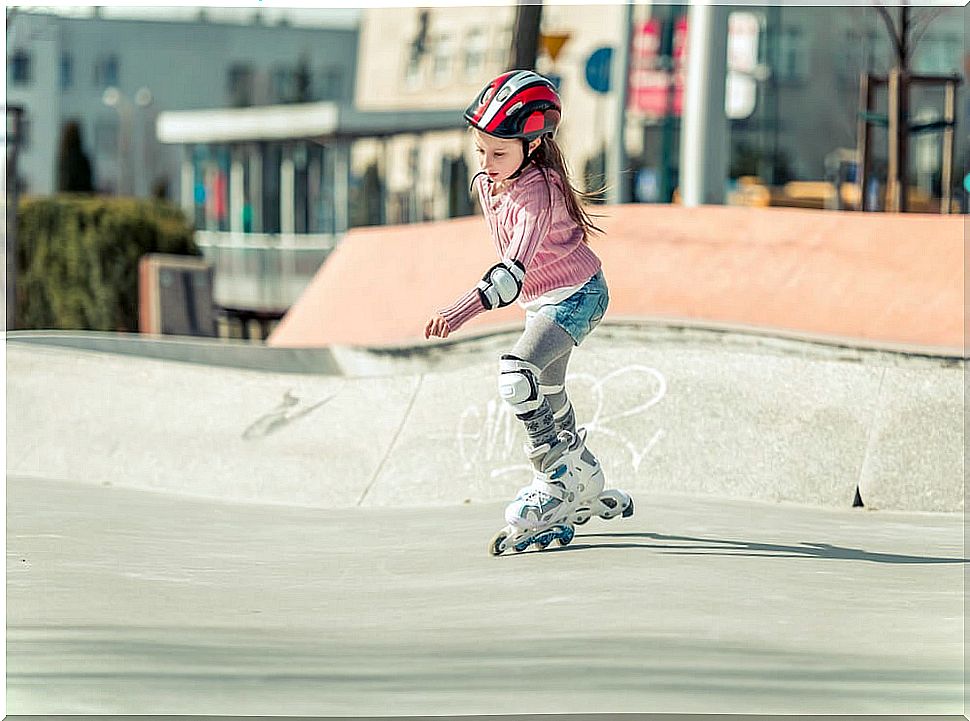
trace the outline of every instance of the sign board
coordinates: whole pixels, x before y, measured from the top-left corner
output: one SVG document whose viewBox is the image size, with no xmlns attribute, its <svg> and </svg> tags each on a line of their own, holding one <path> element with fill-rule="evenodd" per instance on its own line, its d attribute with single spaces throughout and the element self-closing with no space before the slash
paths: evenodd
<svg viewBox="0 0 970 721">
<path fill-rule="evenodd" d="M 725 109 L 727 117 L 731 119 L 743 119 L 749 117 L 754 110 L 757 99 L 757 84 L 754 75 L 758 68 L 758 50 L 760 23 L 756 15 L 748 12 L 731 12 L 729 18 L 727 60 L 727 75 L 725 99 Z"/>
<path fill-rule="evenodd" d="M 649 117 L 678 116 L 682 114 L 684 81 L 683 62 L 685 54 L 687 31 L 686 17 L 681 16 L 675 21 L 671 58 L 673 65 L 673 72 L 662 67 L 659 53 L 663 26 L 659 17 L 635 24 L 631 41 L 628 104 L 628 109 L 631 113 Z"/>
<path fill-rule="evenodd" d="M 213 297 L 214 271 L 212 264 L 200 257 L 162 254 L 148 254 L 141 257 L 139 263 L 139 329 L 141 333 L 213 337 L 217 335 L 215 308 Z"/>
<path fill-rule="evenodd" d="M 596 49 L 588 58 L 585 67 L 585 78 L 591 89 L 599 93 L 609 93 L 611 85 L 610 80 L 613 52 L 612 48 L 604 46 Z"/>
<path fill-rule="evenodd" d="M 671 55 L 671 69 L 664 68 L 659 54 L 663 29 L 662 21 L 657 17 L 635 24 L 631 45 L 628 111 L 646 117 L 656 118 L 682 115 L 683 108 L 688 22 L 685 14 L 674 21 Z M 758 45 L 761 28 L 757 16 L 748 12 L 734 12 L 729 15 L 725 109 L 727 117 L 735 119 L 747 118 L 753 112 L 757 98 Z"/>
<path fill-rule="evenodd" d="M 571 36 L 570 32 L 559 32 L 555 33 L 540 33 L 539 40 L 543 49 L 555 63 L 561 50 Z"/>
</svg>

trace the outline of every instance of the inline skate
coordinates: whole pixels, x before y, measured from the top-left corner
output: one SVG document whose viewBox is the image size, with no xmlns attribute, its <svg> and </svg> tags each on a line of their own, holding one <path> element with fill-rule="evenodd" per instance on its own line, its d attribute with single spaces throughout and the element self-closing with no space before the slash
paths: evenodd
<svg viewBox="0 0 970 721">
<path fill-rule="evenodd" d="M 579 499 L 569 519 L 573 525 L 584 525 L 594 516 L 607 520 L 620 516 L 627 518 L 634 514 L 634 503 L 632 497 L 626 492 L 616 489 L 604 490 L 604 475 L 600 463 L 585 446 L 587 432 L 585 428 L 578 428 L 566 453 L 566 460 L 576 480 Z"/>
<path fill-rule="evenodd" d="M 489 542 L 489 553 L 498 556 L 510 549 L 520 553 L 533 544 L 541 550 L 556 540 L 561 547 L 569 544 L 575 535 L 575 529 L 571 519 L 579 499 L 576 478 L 569 465 L 567 455 L 571 443 L 574 439 L 572 434 L 562 433 L 554 444 L 544 444 L 530 451 L 529 456 L 535 469 L 532 483 L 522 489 L 505 510 L 506 525 Z"/>
</svg>

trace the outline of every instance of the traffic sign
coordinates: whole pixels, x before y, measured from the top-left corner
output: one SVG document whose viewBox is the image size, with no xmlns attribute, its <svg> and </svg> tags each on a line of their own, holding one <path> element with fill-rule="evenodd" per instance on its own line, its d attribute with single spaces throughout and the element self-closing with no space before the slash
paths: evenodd
<svg viewBox="0 0 970 721">
<path fill-rule="evenodd" d="M 585 70 L 586 81 L 595 92 L 602 93 L 608 93 L 611 85 L 610 79 L 613 53 L 613 48 L 604 46 L 597 49 L 587 59 Z"/>
<path fill-rule="evenodd" d="M 572 35 L 568 32 L 558 32 L 554 33 L 540 33 L 539 39 L 544 51 L 548 54 L 554 63 L 555 63 L 563 47 Z"/>
</svg>

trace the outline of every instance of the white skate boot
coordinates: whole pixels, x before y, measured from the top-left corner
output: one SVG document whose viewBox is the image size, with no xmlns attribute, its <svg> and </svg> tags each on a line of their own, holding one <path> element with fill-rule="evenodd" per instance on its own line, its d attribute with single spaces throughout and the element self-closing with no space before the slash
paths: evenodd
<svg viewBox="0 0 970 721">
<path fill-rule="evenodd" d="M 585 428 L 578 428 L 566 455 L 567 461 L 575 477 L 579 498 L 570 520 L 577 525 L 584 525 L 593 515 L 608 520 L 620 515 L 625 518 L 633 515 L 634 509 L 633 499 L 626 492 L 614 489 L 604 491 L 604 475 L 600 463 L 585 446 L 587 432 Z"/>
<path fill-rule="evenodd" d="M 572 438 L 572 434 L 563 434 L 553 445 L 545 444 L 529 451 L 529 457 L 536 469 L 532 483 L 521 490 L 514 501 L 506 508 L 505 519 L 508 525 L 497 533 L 489 543 L 489 552 L 493 555 L 500 555 L 509 548 L 521 553 L 534 543 L 538 548 L 543 549 L 556 539 L 561 546 L 567 545 L 573 538 L 575 530 L 569 520 L 575 509 L 578 497 L 575 479 L 567 461 L 566 455 Z"/>
</svg>

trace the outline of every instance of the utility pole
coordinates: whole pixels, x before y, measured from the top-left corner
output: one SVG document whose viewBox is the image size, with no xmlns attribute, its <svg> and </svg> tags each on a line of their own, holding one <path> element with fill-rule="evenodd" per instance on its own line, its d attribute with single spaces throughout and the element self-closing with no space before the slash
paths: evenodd
<svg viewBox="0 0 970 721">
<path fill-rule="evenodd" d="M 725 181 L 727 177 L 729 125 L 725 114 L 725 92 L 727 61 L 727 36 L 729 7 L 708 5 L 695 2 L 691 4 L 688 16 L 687 64 L 682 129 L 681 156 L 681 198 L 683 205 L 689 207 L 705 204 L 719 204 L 723 202 Z"/>
<path fill-rule="evenodd" d="M 630 1 L 623 10 L 622 33 L 618 47 L 613 55 L 613 64 L 610 72 L 612 89 L 615 94 L 616 109 L 614 119 L 613 138 L 607 149 L 606 158 L 607 193 L 606 202 L 612 204 L 630 203 L 628 175 L 625 175 L 626 167 L 626 136 L 625 136 L 629 82 L 630 48 L 633 20 L 634 3 Z"/>
<path fill-rule="evenodd" d="M 538 52 L 542 7 L 541 0 L 534 0 L 534 4 L 528 4 L 530 0 L 519 0 L 516 10 L 516 16 L 509 58 L 509 68 L 514 69 L 535 70 Z"/>
</svg>

